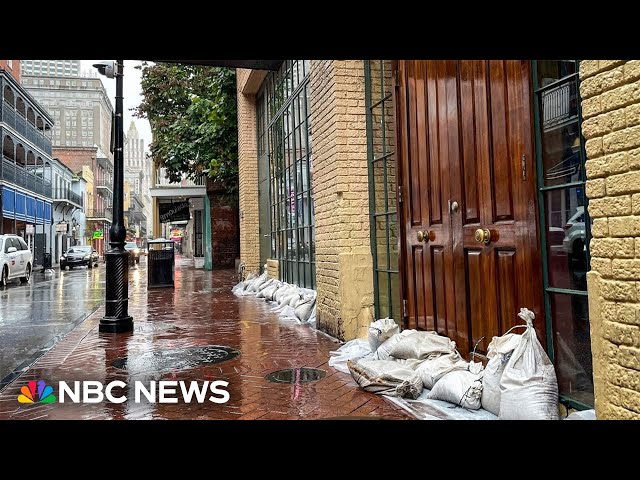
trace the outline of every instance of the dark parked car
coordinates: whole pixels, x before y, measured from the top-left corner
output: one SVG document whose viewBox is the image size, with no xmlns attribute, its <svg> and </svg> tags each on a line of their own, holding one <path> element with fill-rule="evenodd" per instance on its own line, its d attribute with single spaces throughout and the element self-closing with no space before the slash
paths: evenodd
<svg viewBox="0 0 640 480">
<path fill-rule="evenodd" d="M 90 269 L 98 266 L 99 257 L 97 251 L 90 246 L 72 246 L 60 258 L 60 267 L 62 271 L 68 266 L 70 270 L 77 266 L 86 266 Z"/>
</svg>

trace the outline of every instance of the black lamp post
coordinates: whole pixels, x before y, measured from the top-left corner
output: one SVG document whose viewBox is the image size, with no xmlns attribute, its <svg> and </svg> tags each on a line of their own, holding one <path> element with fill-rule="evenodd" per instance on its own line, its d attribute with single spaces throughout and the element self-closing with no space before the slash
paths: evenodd
<svg viewBox="0 0 640 480">
<path fill-rule="evenodd" d="M 115 135 L 112 142 L 114 157 L 114 174 L 113 188 L 114 192 L 113 215 L 113 221 L 109 231 L 109 241 L 111 249 L 105 253 L 106 267 L 106 295 L 105 316 L 101 319 L 98 332 L 111 333 L 129 332 L 133 330 L 133 319 L 128 314 L 128 276 L 129 254 L 124 248 L 126 236 L 126 230 L 124 224 L 123 199 L 124 164 L 123 153 L 124 136 L 123 127 L 123 75 L 124 59 L 115 62 L 111 61 L 102 62 L 94 65 L 100 73 L 108 77 L 116 79 L 115 114 L 113 124 Z"/>
</svg>

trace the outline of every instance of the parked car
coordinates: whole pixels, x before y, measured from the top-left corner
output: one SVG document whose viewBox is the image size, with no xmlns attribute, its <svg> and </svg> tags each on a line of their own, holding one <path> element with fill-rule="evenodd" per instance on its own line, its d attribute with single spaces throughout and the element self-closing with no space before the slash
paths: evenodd
<svg viewBox="0 0 640 480">
<path fill-rule="evenodd" d="M 33 262 L 33 255 L 25 241 L 20 236 L 12 234 L 0 235 L 0 287 L 5 288 L 9 280 L 19 278 L 22 283 L 29 283 L 31 274 Z"/>
<path fill-rule="evenodd" d="M 140 260 L 140 257 L 141 251 L 136 242 L 126 242 L 125 247 L 124 245 L 125 250 L 129 252 L 130 258 L 130 263 L 134 263 L 138 264 Z"/>
<path fill-rule="evenodd" d="M 585 238 L 586 238 L 585 223 L 585 215 L 584 206 L 578 206 L 574 215 L 569 218 L 563 229 L 565 233 L 563 241 L 563 250 L 577 258 L 583 257 L 586 249 Z"/>
<path fill-rule="evenodd" d="M 61 270 L 65 270 L 68 266 L 70 271 L 77 266 L 86 266 L 90 269 L 98 266 L 99 256 L 95 249 L 90 246 L 74 246 L 69 248 L 60 258 L 60 266 Z"/>
</svg>

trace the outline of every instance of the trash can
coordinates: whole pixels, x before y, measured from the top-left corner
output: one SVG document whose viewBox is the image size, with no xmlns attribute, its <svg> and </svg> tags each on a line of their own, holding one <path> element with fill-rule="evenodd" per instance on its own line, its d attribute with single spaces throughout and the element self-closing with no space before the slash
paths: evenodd
<svg viewBox="0 0 640 480">
<path fill-rule="evenodd" d="M 148 269 L 148 288 L 174 288 L 174 242 L 163 238 L 148 241 L 147 271 Z"/>
<path fill-rule="evenodd" d="M 45 252 L 43 258 L 43 270 L 51 269 L 52 268 L 52 264 L 51 253 L 47 252 Z"/>
</svg>

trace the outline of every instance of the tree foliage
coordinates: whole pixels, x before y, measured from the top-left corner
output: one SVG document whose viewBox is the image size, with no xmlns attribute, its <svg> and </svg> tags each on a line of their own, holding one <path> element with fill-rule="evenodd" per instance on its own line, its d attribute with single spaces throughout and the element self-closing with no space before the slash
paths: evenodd
<svg viewBox="0 0 640 480">
<path fill-rule="evenodd" d="M 149 64 L 145 61 L 139 68 L 143 71 L 141 84 L 143 99 L 139 106 L 133 110 L 135 115 L 149 120 L 153 133 L 153 140 L 150 146 L 152 158 L 167 170 L 168 177 L 173 181 L 179 181 L 184 173 L 193 178 L 204 173 L 223 184 L 230 193 L 237 189 L 238 162 L 235 70 L 226 68 L 171 64 Z"/>
</svg>

